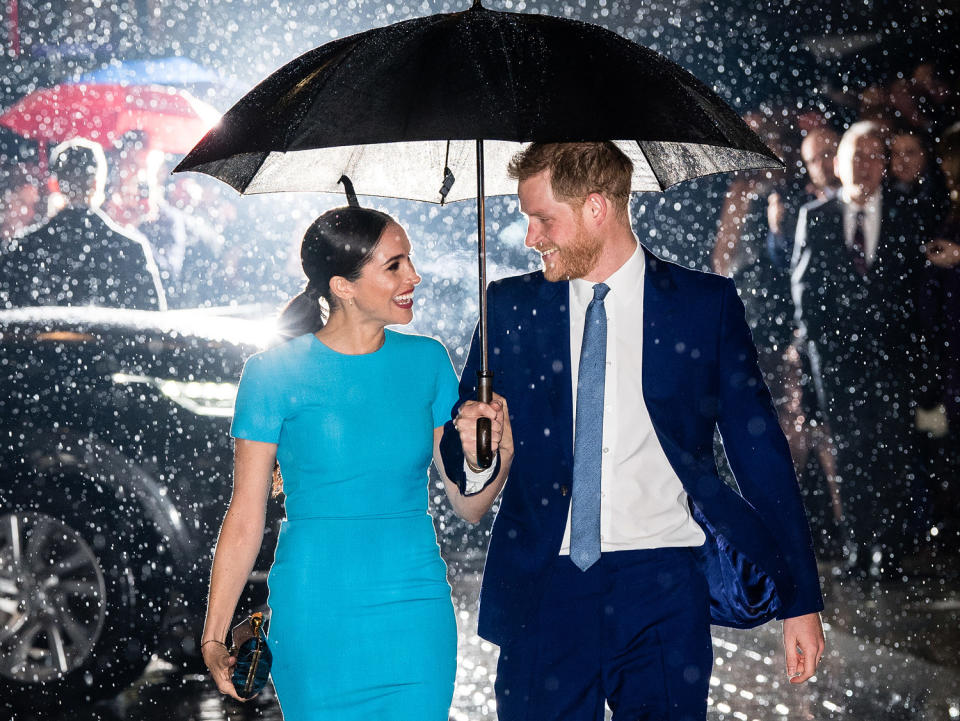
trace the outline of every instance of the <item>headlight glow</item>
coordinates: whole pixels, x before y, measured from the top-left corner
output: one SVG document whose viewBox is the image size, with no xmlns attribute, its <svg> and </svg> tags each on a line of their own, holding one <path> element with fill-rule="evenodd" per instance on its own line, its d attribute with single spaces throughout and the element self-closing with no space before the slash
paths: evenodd
<svg viewBox="0 0 960 721">
<path fill-rule="evenodd" d="M 154 386 L 159 392 L 182 407 L 198 415 L 226 417 L 232 417 L 237 391 L 236 383 L 221 382 L 183 381 L 171 379 L 163 379 L 140 375 L 116 373 L 111 376 L 114 383 L 125 385 L 143 383 Z"/>
</svg>

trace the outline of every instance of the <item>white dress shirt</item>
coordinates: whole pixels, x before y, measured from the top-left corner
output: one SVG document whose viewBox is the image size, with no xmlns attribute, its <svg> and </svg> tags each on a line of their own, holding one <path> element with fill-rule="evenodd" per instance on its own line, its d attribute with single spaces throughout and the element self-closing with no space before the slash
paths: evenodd
<svg viewBox="0 0 960 721">
<path fill-rule="evenodd" d="M 659 443 L 643 397 L 642 380 L 644 254 L 639 244 L 630 259 L 604 282 L 611 288 L 604 301 L 607 318 L 607 340 L 601 466 L 601 552 L 683 546 L 701 546 L 706 536 L 690 514 L 685 491 Z M 575 415 L 579 364 L 586 310 L 594 295 L 592 282 L 578 279 L 570 282 L 570 341 L 573 406 Z M 492 468 L 476 474 L 464 463 L 468 493 L 479 491 L 492 474 Z M 570 515 L 569 511 L 560 553 L 568 556 L 570 540 Z"/>
<path fill-rule="evenodd" d="M 856 219 L 858 212 L 864 212 L 863 224 L 865 247 L 865 259 L 868 267 L 872 266 L 876 255 L 880 235 L 882 202 L 880 190 L 872 194 L 864 205 L 859 205 L 850 200 L 846 192 L 841 189 L 840 197 L 843 213 L 843 223 L 845 243 L 847 248 L 852 248 L 856 227 Z"/>
<path fill-rule="evenodd" d="M 601 466 L 601 509 L 600 516 L 601 552 L 677 546 L 698 546 L 704 543 L 705 535 L 690 513 L 685 492 L 658 440 L 644 400 L 642 387 L 643 307 L 645 259 L 639 243 L 631 258 L 604 282 L 611 288 L 604 301 L 607 318 L 607 340 Z M 580 279 L 570 282 L 570 342 L 573 407 L 576 414 L 577 382 L 586 309 L 593 296 L 593 282 Z M 570 517 L 569 512 L 560 553 L 569 554 Z"/>
</svg>

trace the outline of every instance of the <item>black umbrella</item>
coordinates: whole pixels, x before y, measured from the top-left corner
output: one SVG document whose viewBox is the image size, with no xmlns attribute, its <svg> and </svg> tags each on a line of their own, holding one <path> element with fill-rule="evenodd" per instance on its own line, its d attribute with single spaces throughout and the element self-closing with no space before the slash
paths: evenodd
<svg viewBox="0 0 960 721">
<path fill-rule="evenodd" d="M 348 176 L 361 194 L 440 202 L 477 197 L 480 283 L 481 400 L 489 401 L 493 382 L 487 366 L 484 196 L 515 193 L 516 184 L 506 176 L 507 161 L 527 141 L 614 141 L 634 162 L 633 190 L 659 191 L 683 180 L 719 172 L 781 166 L 781 162 L 714 92 L 679 66 L 651 50 L 595 25 L 553 17 L 489 11 L 476 0 L 470 10 L 409 20 L 330 42 L 286 64 L 243 97 L 173 171 L 195 170 L 214 176 L 245 194 L 282 191 L 339 192 L 341 176 Z M 480 457 L 488 465 L 489 452 Z"/>
</svg>

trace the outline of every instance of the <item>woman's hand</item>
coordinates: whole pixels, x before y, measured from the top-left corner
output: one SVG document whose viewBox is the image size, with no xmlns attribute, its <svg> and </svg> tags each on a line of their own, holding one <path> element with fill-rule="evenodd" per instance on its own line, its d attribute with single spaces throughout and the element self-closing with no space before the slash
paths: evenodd
<svg viewBox="0 0 960 721">
<path fill-rule="evenodd" d="M 492 428 L 492 449 L 500 454 L 500 466 L 498 474 L 479 492 L 464 496 L 455 484 L 446 476 L 439 448 L 444 427 L 434 429 L 434 462 L 443 480 L 447 496 L 456 514 L 469 523 L 478 523 L 490 508 L 506 482 L 514 456 L 514 443 L 507 400 L 494 392 L 491 404 L 482 404 L 475 401 L 464 403 L 454 421 L 454 426 L 459 434 L 465 457 L 469 463 L 476 463 L 476 419 L 480 417 L 490 417 Z"/>
<path fill-rule="evenodd" d="M 222 694 L 230 696 L 239 701 L 246 701 L 237 695 L 231 680 L 233 669 L 237 661 L 236 657 L 230 656 L 227 649 L 222 643 L 210 642 L 202 645 L 202 653 L 203 659 L 218 689 Z"/>
</svg>

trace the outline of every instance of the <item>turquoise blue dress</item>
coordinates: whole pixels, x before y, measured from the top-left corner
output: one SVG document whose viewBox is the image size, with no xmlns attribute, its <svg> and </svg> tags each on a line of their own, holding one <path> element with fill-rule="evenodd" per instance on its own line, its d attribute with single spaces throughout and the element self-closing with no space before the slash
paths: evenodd
<svg viewBox="0 0 960 721">
<path fill-rule="evenodd" d="M 231 435 L 276 444 L 286 497 L 286 513 L 268 582 L 271 613 L 269 641 L 274 657 L 272 676 L 285 720 L 447 721 L 456 671 L 456 625 L 450 591 L 428 507 L 428 468 L 432 458 L 434 428 L 444 425 L 458 397 L 457 380 L 445 347 L 433 339 L 386 330 L 383 347 L 367 355 L 345 355 L 332 350 L 310 333 L 248 358 L 239 386 Z"/>
</svg>

